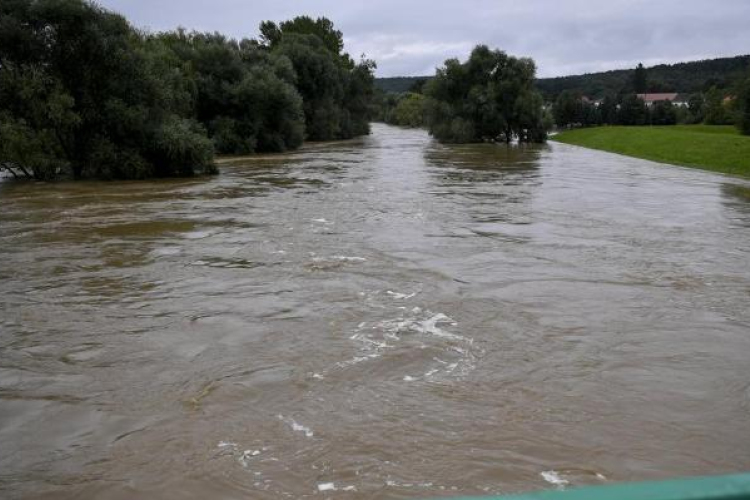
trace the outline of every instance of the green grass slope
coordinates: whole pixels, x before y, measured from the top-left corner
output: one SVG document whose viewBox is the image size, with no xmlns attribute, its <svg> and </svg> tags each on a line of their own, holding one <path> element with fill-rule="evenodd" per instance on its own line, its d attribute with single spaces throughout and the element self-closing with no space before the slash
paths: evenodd
<svg viewBox="0 0 750 500">
<path fill-rule="evenodd" d="M 734 127 L 693 125 L 692 126 L 636 127 L 600 127 L 576 129 L 562 132 L 552 137 L 554 141 L 596 149 L 664 163 L 705 169 L 728 174 L 750 177 L 750 136 L 741 136 Z"/>
</svg>

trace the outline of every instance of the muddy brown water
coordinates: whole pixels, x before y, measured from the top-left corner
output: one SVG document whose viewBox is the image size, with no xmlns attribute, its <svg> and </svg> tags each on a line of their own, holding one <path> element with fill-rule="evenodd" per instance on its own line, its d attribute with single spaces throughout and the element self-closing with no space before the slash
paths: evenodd
<svg viewBox="0 0 750 500">
<path fill-rule="evenodd" d="M 439 146 L 423 132 L 375 125 L 371 137 L 275 157 L 229 162 L 214 178 L 121 183 L 27 184 L 0 182 L 0 489 L 2 498 L 342 498 L 383 499 L 495 493 L 750 470 L 750 189 L 745 181 L 694 170 L 666 166 L 554 143 L 541 147 Z"/>
</svg>

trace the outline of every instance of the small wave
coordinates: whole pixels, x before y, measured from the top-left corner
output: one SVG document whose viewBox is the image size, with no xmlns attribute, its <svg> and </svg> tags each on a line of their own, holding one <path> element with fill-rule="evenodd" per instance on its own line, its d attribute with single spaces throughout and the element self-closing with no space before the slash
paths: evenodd
<svg viewBox="0 0 750 500">
<path fill-rule="evenodd" d="M 342 488 L 337 487 L 334 482 L 329 482 L 325 483 L 320 483 L 316 486 L 319 492 L 328 491 L 357 491 L 356 487 L 352 485 L 349 485 Z"/>
<path fill-rule="evenodd" d="M 568 480 L 561 477 L 559 473 L 553 470 L 548 471 L 544 471 L 540 473 L 543 479 L 549 483 L 559 487 L 563 487 L 569 484 Z"/>
<path fill-rule="evenodd" d="M 237 459 L 242 465 L 242 466 L 247 468 L 249 463 L 251 459 L 260 455 L 262 451 L 258 450 L 244 450 Z"/>
<path fill-rule="evenodd" d="M 298 423 L 294 419 L 284 417 L 283 415 L 279 414 L 278 417 L 280 420 L 286 423 L 291 427 L 293 431 L 298 432 L 302 432 L 306 437 L 311 438 L 314 436 L 314 432 L 310 428 L 305 426 Z"/>
<path fill-rule="evenodd" d="M 326 270 L 338 268 L 348 264 L 353 264 L 365 262 L 365 258 L 356 256 L 336 255 L 326 257 L 313 257 L 311 262 L 305 266 L 313 270 Z"/>
<path fill-rule="evenodd" d="M 330 259 L 342 262 L 364 262 L 368 259 L 362 257 L 354 256 L 336 255 L 332 255 Z"/>
<path fill-rule="evenodd" d="M 377 358 L 382 355 L 378 353 L 373 353 L 363 356 L 356 356 L 353 358 L 345 361 L 339 362 L 336 365 L 339 367 L 343 368 L 361 363 L 362 362 Z"/>
<path fill-rule="evenodd" d="M 450 376 L 465 376 L 475 368 L 476 357 L 472 339 L 447 331 L 446 326 L 457 326 L 456 322 L 444 313 L 436 313 L 415 306 L 409 312 L 404 311 L 399 317 L 371 323 L 361 322 L 357 325 L 356 330 L 349 338 L 360 344 L 359 352 L 352 358 L 335 364 L 341 369 L 384 356 L 389 350 L 412 346 L 418 349 L 433 347 L 443 348 L 447 361 L 434 358 L 440 365 L 427 368 L 423 376 L 406 374 L 402 375 L 404 382 L 410 382 L 431 378 L 440 372 Z M 414 334 L 427 337 L 427 338 L 408 337 Z"/>
</svg>

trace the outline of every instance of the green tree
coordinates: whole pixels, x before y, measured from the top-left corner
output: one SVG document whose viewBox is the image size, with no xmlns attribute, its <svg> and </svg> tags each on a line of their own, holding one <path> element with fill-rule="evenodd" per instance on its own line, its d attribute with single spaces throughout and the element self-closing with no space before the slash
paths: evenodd
<svg viewBox="0 0 750 500">
<path fill-rule="evenodd" d="M 330 20 L 323 18 L 313 19 L 305 15 L 277 25 L 272 22 L 261 23 L 261 45 L 274 54 L 283 55 L 289 59 L 296 74 L 296 86 L 302 97 L 307 138 L 311 140 L 345 139 L 369 133 L 369 122 L 374 91 L 374 62 L 364 58 L 357 64 L 343 50 L 343 37 Z"/>
<path fill-rule="evenodd" d="M 534 89 L 535 65 L 531 59 L 511 57 L 499 50 L 490 50 L 487 46 L 479 45 L 474 49 L 466 62 L 462 63 L 455 59 L 448 59 L 444 65 L 425 86 L 424 93 L 428 98 L 426 105 L 426 117 L 430 133 L 440 141 L 459 143 L 502 140 L 510 142 L 514 137 L 521 141 L 543 142 L 547 137 L 543 122 L 544 115 L 541 95 Z"/>
<path fill-rule="evenodd" d="M 616 96 L 610 93 L 604 97 L 599 106 L 600 119 L 603 124 L 614 125 L 618 123 L 618 104 Z"/>
<path fill-rule="evenodd" d="M 256 152 L 277 152 L 298 147 L 304 138 L 304 120 L 301 97 L 294 86 L 296 75 L 290 61 L 284 56 L 269 53 L 251 40 L 235 41 L 217 33 L 203 33 L 179 31 L 158 34 L 150 40 L 154 47 L 168 49 L 176 61 L 175 66 L 182 69 L 181 77 L 192 93 L 192 108 L 196 117 L 208 130 L 217 152 L 225 154 L 246 154 Z"/>
<path fill-rule="evenodd" d="M 426 99 L 423 95 L 414 93 L 408 93 L 400 96 L 391 116 L 391 120 L 389 123 L 407 127 L 421 127 L 424 123 L 424 108 Z"/>
<path fill-rule="evenodd" d="M 709 125 L 723 125 L 728 123 L 729 119 L 726 107 L 724 105 L 724 93 L 716 87 L 714 86 L 705 94 L 705 123 Z"/>
<path fill-rule="evenodd" d="M 628 94 L 622 100 L 618 114 L 618 123 L 622 125 L 645 125 L 648 119 L 648 110 L 643 100 L 639 98 L 634 94 Z"/>
<path fill-rule="evenodd" d="M 737 127 L 743 135 L 750 135 L 750 76 L 742 81 L 741 82 L 738 89 L 737 102 Z"/>
<path fill-rule="evenodd" d="M 654 125 L 674 125 L 677 121 L 677 116 L 674 105 L 669 101 L 658 101 L 653 104 L 650 110 L 650 123 Z"/>
<path fill-rule="evenodd" d="M 0 4 L 0 134 L 0 163 L 37 178 L 51 179 L 67 172 L 74 177 L 141 178 L 158 175 L 187 175 L 214 171 L 212 150 L 205 148 L 205 131 L 189 118 L 179 117 L 179 111 L 171 108 L 174 102 L 163 97 L 171 94 L 173 80 L 160 72 L 165 68 L 149 53 L 143 36 L 132 28 L 123 17 L 81 0 L 6 0 Z"/>
<path fill-rule="evenodd" d="M 633 73 L 633 77 L 632 81 L 633 87 L 635 93 L 644 93 L 648 91 L 648 75 L 646 70 L 642 63 L 639 63 L 635 69 Z"/>
<path fill-rule="evenodd" d="M 689 122 L 694 124 L 703 122 L 705 118 L 705 102 L 703 94 L 699 93 L 691 94 L 688 100 L 688 118 Z"/>
<path fill-rule="evenodd" d="M 579 122 L 580 114 L 580 97 L 576 95 L 573 91 L 564 91 L 560 93 L 553 106 L 553 113 L 557 127 L 566 127 Z"/>
</svg>

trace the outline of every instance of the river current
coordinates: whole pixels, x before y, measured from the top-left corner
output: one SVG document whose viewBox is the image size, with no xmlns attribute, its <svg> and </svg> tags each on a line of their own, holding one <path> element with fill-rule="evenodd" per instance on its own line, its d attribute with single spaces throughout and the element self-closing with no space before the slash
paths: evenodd
<svg viewBox="0 0 750 500">
<path fill-rule="evenodd" d="M 289 154 L 227 161 L 216 177 L 138 182 L 0 183 L 0 496 L 7 499 L 114 498 L 234 499 L 319 498 L 389 499 L 499 493 L 748 470 L 750 461 L 750 183 L 738 179 L 558 144 L 522 147 L 499 145 L 441 146 L 423 132 L 375 124 L 372 135 L 355 141 L 311 146 Z"/>
</svg>

